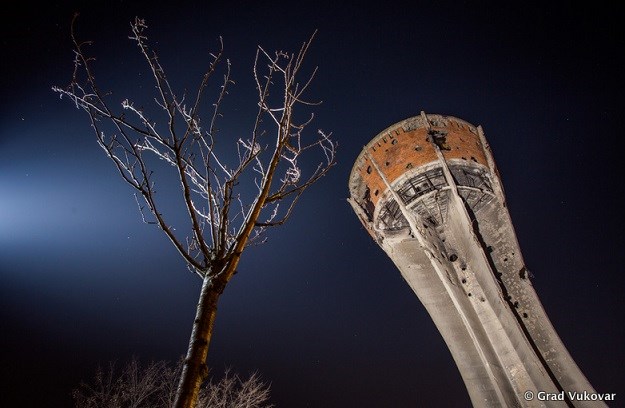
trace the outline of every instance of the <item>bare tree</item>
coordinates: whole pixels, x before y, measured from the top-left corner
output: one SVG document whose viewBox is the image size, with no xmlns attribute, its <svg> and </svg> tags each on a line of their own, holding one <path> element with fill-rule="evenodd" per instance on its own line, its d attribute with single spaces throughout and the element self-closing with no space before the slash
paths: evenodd
<svg viewBox="0 0 625 408">
<path fill-rule="evenodd" d="M 272 406 L 266 404 L 269 399 L 270 387 L 266 384 L 262 382 L 258 374 L 254 373 L 246 380 L 241 379 L 238 375 L 226 371 L 225 375 L 217 382 L 210 381 L 203 389 L 200 395 L 198 405 L 199 407 L 214 408 L 251 408 L 262 407 L 269 408 Z"/>
<path fill-rule="evenodd" d="M 107 371 L 103 371 L 102 368 L 98 368 L 96 372 L 94 384 L 90 385 L 83 383 L 79 389 L 73 391 L 73 395 L 77 408 L 116 408 L 119 406 L 120 384 L 116 377 L 115 366 L 111 362 Z"/>
<path fill-rule="evenodd" d="M 106 371 L 99 367 L 91 384 L 83 383 L 72 393 L 76 408 L 169 408 L 174 400 L 176 392 L 175 384 L 179 381 L 184 361 L 180 360 L 176 365 L 172 366 L 163 362 L 152 362 L 142 367 L 137 359 L 133 358 L 121 371 L 116 370 L 115 364 L 110 363 Z M 258 374 L 254 373 L 245 380 L 227 370 L 222 378 L 218 381 L 212 380 L 206 383 L 199 389 L 197 406 L 201 408 L 272 408 L 268 402 L 270 397 L 270 386 L 262 381 Z"/>
<path fill-rule="evenodd" d="M 94 384 L 90 385 L 85 383 L 81 384 L 79 389 L 74 390 L 73 397 L 78 408 L 137 408 L 151 406 L 160 399 L 158 394 L 163 392 L 164 375 L 169 368 L 164 362 L 151 363 L 143 369 L 134 357 L 129 364 L 118 373 L 114 363 L 110 363 L 106 371 L 99 367 L 96 372 Z"/>
<path fill-rule="evenodd" d="M 316 104 L 305 101 L 305 95 L 316 73 L 316 68 L 301 81 L 303 63 L 314 35 L 295 53 L 281 52 L 269 53 L 259 46 L 252 66 L 257 93 L 257 108 L 248 136 L 229 138 L 218 134 L 217 122 L 222 115 L 222 104 L 232 84 L 229 59 L 224 61 L 222 41 L 217 53 L 211 54 L 207 69 L 194 93 L 178 94 L 167 76 L 157 54 L 148 45 L 145 20 L 137 18 L 131 25 L 131 36 L 145 60 L 155 86 L 154 105 L 144 109 L 127 98 L 121 102 L 121 112 L 116 111 L 110 101 L 112 95 L 101 90 L 95 80 L 94 59 L 86 51 L 91 42 L 77 40 L 72 23 L 72 38 L 75 49 L 74 71 L 70 85 L 64 88 L 54 87 L 54 91 L 71 99 L 76 106 L 88 114 L 99 145 L 112 161 L 123 180 L 133 188 L 144 221 L 156 225 L 164 232 L 188 266 L 202 281 L 195 319 L 174 406 L 189 408 L 195 406 L 201 384 L 207 374 L 206 360 L 220 295 L 235 273 L 244 248 L 262 242 L 267 229 L 284 224 L 289 218 L 301 194 L 328 172 L 335 163 L 336 144 L 329 135 L 320 130 L 311 138 L 304 132 L 314 117 L 310 109 Z M 174 228 L 170 222 L 171 214 L 165 212 L 154 171 L 159 165 L 155 158 L 175 173 L 181 200 L 180 210 L 186 215 L 187 226 Z M 216 93 L 210 102 L 208 117 L 202 121 L 200 115 L 206 108 L 204 102 L 209 83 L 223 69 Z M 320 155 L 319 164 L 306 174 L 300 163 L 303 154 L 314 150 Z M 219 149 L 223 142 L 232 142 L 231 153 Z"/>
</svg>

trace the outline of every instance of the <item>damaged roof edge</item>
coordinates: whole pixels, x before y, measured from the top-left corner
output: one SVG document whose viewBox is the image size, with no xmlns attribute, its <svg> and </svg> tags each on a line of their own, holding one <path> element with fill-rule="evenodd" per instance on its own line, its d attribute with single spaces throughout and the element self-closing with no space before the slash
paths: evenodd
<svg viewBox="0 0 625 408">
<path fill-rule="evenodd" d="M 412 130 L 422 128 L 427 126 L 423 123 L 422 114 L 411 117 L 398 122 L 382 130 L 365 145 L 357 157 L 350 173 L 349 184 L 350 195 L 352 198 L 358 184 L 358 171 L 365 156 L 365 152 L 376 145 L 381 138 L 385 137 L 400 128 L 404 130 Z M 478 134 L 478 127 L 466 121 L 450 115 L 432 114 L 425 114 L 430 122 L 435 122 L 437 119 L 446 121 L 451 120 L 468 127 L 473 133 Z M 430 123 L 434 126 L 437 124 Z"/>
</svg>

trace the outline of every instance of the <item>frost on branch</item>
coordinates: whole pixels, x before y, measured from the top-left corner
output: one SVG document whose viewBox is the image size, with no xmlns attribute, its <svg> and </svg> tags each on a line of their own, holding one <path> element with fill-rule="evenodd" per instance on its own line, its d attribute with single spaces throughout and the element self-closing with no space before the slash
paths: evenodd
<svg viewBox="0 0 625 408">
<path fill-rule="evenodd" d="M 144 221 L 156 224 L 166 235 L 193 271 L 202 276 L 220 274 L 213 267 L 216 260 L 226 260 L 241 253 L 246 246 L 262 242 L 267 229 L 287 222 L 302 193 L 327 173 L 335 163 L 336 144 L 328 133 L 307 130 L 315 117 L 312 110 L 318 103 L 306 101 L 306 92 L 313 82 L 316 70 L 302 78 L 303 63 L 314 36 L 304 43 L 297 53 L 278 52 L 270 53 L 259 47 L 253 62 L 253 72 L 257 93 L 256 110 L 247 136 L 221 134 L 216 126 L 224 115 L 222 107 L 234 82 L 231 77 L 230 62 L 224 58 L 223 41 L 219 40 L 218 51 L 207 56 L 207 68 L 194 91 L 181 94 L 167 76 L 157 53 L 149 45 L 146 21 L 138 18 L 131 24 L 131 38 L 141 55 L 155 91 L 149 99 L 136 101 L 126 96 L 118 106 L 110 93 L 104 92 L 95 79 L 95 60 L 89 53 L 90 41 L 79 41 L 72 30 L 75 56 L 72 78 L 68 86 L 52 88 L 62 96 L 68 96 L 76 106 L 88 114 L 98 144 L 113 163 L 122 179 L 135 190 L 138 205 Z M 177 191 L 186 223 L 184 227 L 173 228 L 170 219 L 181 219 L 164 204 L 165 196 L 159 194 L 163 181 L 156 176 L 168 168 L 178 181 Z M 300 162 L 312 159 L 319 161 L 307 173 Z"/>
</svg>

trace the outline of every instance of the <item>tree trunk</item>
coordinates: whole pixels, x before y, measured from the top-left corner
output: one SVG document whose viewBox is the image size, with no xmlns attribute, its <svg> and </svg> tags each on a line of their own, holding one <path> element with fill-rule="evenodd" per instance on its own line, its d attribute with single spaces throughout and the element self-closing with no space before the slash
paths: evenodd
<svg viewBox="0 0 625 408">
<path fill-rule="evenodd" d="M 215 262 L 211 271 L 220 271 L 212 278 L 207 275 L 204 279 L 197 308 L 192 332 L 173 408 L 196 408 L 200 386 L 208 374 L 208 369 L 206 362 L 210 340 L 217 311 L 217 304 L 220 296 L 235 272 L 246 244 L 267 198 L 275 170 L 278 164 L 280 156 L 279 146 L 270 165 L 261 192 L 248 216 L 247 221 L 239 233 L 236 245 L 231 251 L 227 260 L 222 261 L 226 264 L 222 269 L 218 267 L 221 263 Z"/>
<path fill-rule="evenodd" d="M 209 345 L 217 312 L 217 304 L 220 296 L 226 284 L 222 279 L 212 279 L 208 276 L 204 278 L 197 306 L 196 313 L 186 358 L 185 359 L 173 408 L 194 408 L 197 403 L 199 391 L 202 383 L 209 373 L 206 363 Z"/>
</svg>

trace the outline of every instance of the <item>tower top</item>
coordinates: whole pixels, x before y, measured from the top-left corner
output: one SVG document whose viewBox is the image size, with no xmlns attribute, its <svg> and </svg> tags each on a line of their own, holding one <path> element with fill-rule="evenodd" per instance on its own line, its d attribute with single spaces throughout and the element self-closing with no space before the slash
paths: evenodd
<svg viewBox="0 0 625 408">
<path fill-rule="evenodd" d="M 349 181 L 350 197 L 360 199 L 366 197 L 376 206 L 383 193 L 387 188 L 379 173 L 373 169 L 377 165 L 391 185 L 405 174 L 413 172 L 423 166 L 438 160 L 434 144 L 438 146 L 446 160 L 472 162 L 489 167 L 479 135 L 478 127 L 456 117 L 437 114 L 426 114 L 422 111 L 421 115 L 412 117 L 393 124 L 379 133 L 365 146 L 357 158 L 351 172 Z"/>
</svg>

